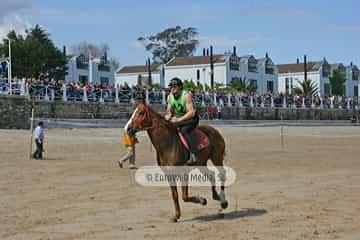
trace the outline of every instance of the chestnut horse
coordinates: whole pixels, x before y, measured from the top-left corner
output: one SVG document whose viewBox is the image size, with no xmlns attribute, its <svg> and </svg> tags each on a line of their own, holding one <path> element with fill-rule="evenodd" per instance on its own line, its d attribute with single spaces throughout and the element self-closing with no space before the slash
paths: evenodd
<svg viewBox="0 0 360 240">
<path fill-rule="evenodd" d="M 130 134 L 139 131 L 146 130 L 151 141 L 156 150 L 157 156 L 157 162 L 159 166 L 185 166 L 189 156 L 189 152 L 186 147 L 182 143 L 178 134 L 178 129 L 171 122 L 166 120 L 159 114 L 153 111 L 150 107 L 143 103 L 139 103 L 136 107 L 125 127 Z M 223 167 L 223 163 L 225 152 L 225 142 L 222 136 L 214 127 L 201 125 L 197 128 L 206 134 L 210 141 L 209 145 L 201 150 L 197 157 L 197 166 L 206 166 L 208 159 L 211 159 L 212 163 L 220 172 L 221 189 L 220 194 L 217 193 L 215 185 L 215 180 L 211 182 L 212 196 L 214 200 L 220 201 L 221 210 L 227 208 L 228 204 L 227 200 L 225 198 L 224 186 L 225 180 L 225 171 Z M 184 202 L 191 202 L 206 205 L 206 199 L 200 196 L 189 196 L 188 191 L 188 185 L 186 184 L 181 186 L 182 188 L 182 198 Z M 175 215 L 171 220 L 175 222 L 179 219 L 181 215 L 176 184 L 170 186 L 175 207 Z M 208 168 L 200 168 L 204 170 Z"/>
</svg>

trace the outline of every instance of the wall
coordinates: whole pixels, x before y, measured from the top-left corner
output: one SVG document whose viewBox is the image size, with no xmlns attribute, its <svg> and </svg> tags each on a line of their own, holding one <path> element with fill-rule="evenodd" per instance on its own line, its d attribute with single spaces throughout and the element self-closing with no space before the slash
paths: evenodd
<svg viewBox="0 0 360 240">
<path fill-rule="evenodd" d="M 173 77 L 177 77 L 183 80 L 192 80 L 195 84 L 197 81 L 197 70 L 200 70 L 200 77 L 199 82 L 202 84 L 206 84 L 210 86 L 210 64 L 203 64 L 199 65 L 177 66 L 165 66 L 165 82 L 166 86 Z M 226 73 L 226 68 L 225 63 L 214 63 L 214 82 L 220 83 L 227 84 Z"/>
<path fill-rule="evenodd" d="M 293 109 L 271 108 L 223 108 L 223 119 L 254 120 L 280 120 L 282 115 L 284 120 L 349 120 L 353 114 L 353 110 L 341 109 Z"/>
<path fill-rule="evenodd" d="M 4 128 L 9 129 L 13 128 L 26 129 L 30 128 L 30 123 L 29 119 L 31 116 L 31 102 L 23 97 L 18 96 L 14 96 L 0 95 L 0 128 Z"/>
</svg>

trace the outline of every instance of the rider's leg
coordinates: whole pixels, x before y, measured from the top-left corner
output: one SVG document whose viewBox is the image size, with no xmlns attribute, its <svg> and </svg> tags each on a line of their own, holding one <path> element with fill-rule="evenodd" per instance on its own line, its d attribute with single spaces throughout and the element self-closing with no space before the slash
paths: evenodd
<svg viewBox="0 0 360 240">
<path fill-rule="evenodd" d="M 195 154 L 196 155 L 198 153 L 197 149 L 194 145 L 193 138 L 192 140 L 191 132 L 194 128 L 191 126 L 183 126 L 181 129 L 182 134 L 183 134 L 186 139 L 187 143 L 188 143 L 190 152 Z"/>
<path fill-rule="evenodd" d="M 191 135 L 191 131 L 195 128 L 196 128 L 199 122 L 199 119 L 197 115 L 194 118 L 180 122 L 176 123 L 175 125 L 180 128 L 180 130 L 185 138 L 189 146 L 190 154 L 190 158 L 188 162 L 188 163 L 192 163 L 196 162 L 196 157 L 198 154 L 197 148 L 196 148 Z"/>
</svg>

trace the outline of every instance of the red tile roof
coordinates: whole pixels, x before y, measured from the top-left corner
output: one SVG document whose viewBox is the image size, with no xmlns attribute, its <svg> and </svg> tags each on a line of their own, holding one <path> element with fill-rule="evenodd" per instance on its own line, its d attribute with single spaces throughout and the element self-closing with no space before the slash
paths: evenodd
<svg viewBox="0 0 360 240">
<path fill-rule="evenodd" d="M 140 65 L 136 66 L 125 66 L 120 69 L 117 73 L 137 73 L 148 72 L 148 69 L 146 65 Z M 160 64 L 155 64 L 151 65 L 151 71 L 154 72 L 158 72 Z"/>
<path fill-rule="evenodd" d="M 174 66 L 191 65 L 210 64 L 210 56 L 188 56 L 186 57 L 176 57 L 169 61 L 166 65 L 167 66 Z M 213 55 L 213 59 L 214 63 L 221 63 L 225 62 L 225 55 Z"/>
<path fill-rule="evenodd" d="M 302 63 L 296 64 L 281 64 L 277 65 L 278 73 L 291 73 L 300 72 L 304 72 L 304 64 Z M 318 62 L 307 62 L 307 71 L 309 72 L 318 71 L 320 66 L 320 63 Z"/>
</svg>

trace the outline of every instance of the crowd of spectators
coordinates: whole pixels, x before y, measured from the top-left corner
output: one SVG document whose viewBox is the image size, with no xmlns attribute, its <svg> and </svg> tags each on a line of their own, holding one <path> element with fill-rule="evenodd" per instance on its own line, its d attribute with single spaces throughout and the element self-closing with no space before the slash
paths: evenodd
<svg viewBox="0 0 360 240">
<path fill-rule="evenodd" d="M 139 86 L 135 86 L 131 87 L 126 84 L 117 86 L 117 91 L 114 84 L 102 83 L 97 83 L 93 84 L 74 81 L 72 82 L 58 81 L 46 79 L 30 79 L 25 81 L 25 87 L 23 82 L 19 80 L 15 80 L 12 87 L 12 94 L 21 94 L 21 88 L 25 95 L 29 95 L 34 99 L 41 99 L 60 100 L 66 97 L 67 101 L 83 101 L 86 95 L 86 101 L 96 101 L 113 102 L 117 99 L 121 102 L 127 103 L 136 98 L 140 95 L 144 95 L 145 90 L 148 90 L 148 99 L 150 103 L 163 103 L 169 93 L 167 89 L 163 89 Z M 291 94 L 274 94 L 270 93 L 264 94 L 250 94 L 242 92 L 227 92 L 226 90 L 210 91 L 197 91 L 192 91 L 194 99 L 195 105 L 204 105 L 216 108 L 211 110 L 211 115 L 214 117 L 218 115 L 218 109 L 227 106 L 262 107 L 290 107 L 299 108 L 303 107 L 308 108 L 351 108 L 359 105 L 359 101 L 358 97 L 327 96 L 321 98 L 318 96 L 306 96 Z M 4 81 L 0 81 L 0 93 L 7 94 L 9 91 L 9 85 Z M 64 86 L 66 89 L 64 94 Z"/>
</svg>

